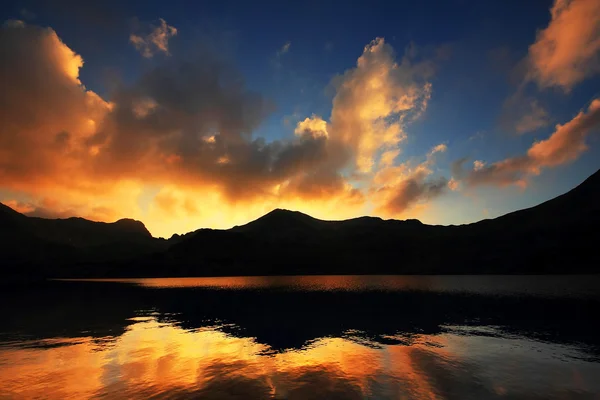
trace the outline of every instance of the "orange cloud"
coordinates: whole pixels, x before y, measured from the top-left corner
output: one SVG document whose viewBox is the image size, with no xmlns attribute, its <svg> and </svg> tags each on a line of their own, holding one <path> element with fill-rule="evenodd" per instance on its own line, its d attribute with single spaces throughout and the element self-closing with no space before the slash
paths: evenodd
<svg viewBox="0 0 600 400">
<path fill-rule="evenodd" d="M 591 76 L 600 72 L 600 3 L 596 0 L 555 0 L 554 4 L 550 11 L 552 17 L 548 27 L 538 32 L 536 42 L 529 47 L 529 61 L 530 67 L 529 78 L 535 80 L 540 87 L 558 86 L 567 92 L 576 84 Z"/>
<path fill-rule="evenodd" d="M 524 155 L 505 159 L 486 166 L 482 161 L 474 161 L 474 168 L 464 177 L 469 185 L 493 184 L 503 185 L 514 184 L 525 185 L 527 176 L 539 174 L 543 168 L 556 167 L 576 160 L 587 148 L 585 141 L 586 137 L 600 125 L 600 99 L 595 99 L 590 104 L 586 112 L 581 111 L 570 121 L 562 125 L 557 125 L 555 130 L 548 139 L 536 142 L 532 145 Z M 463 176 L 462 165 L 467 160 L 463 159 L 457 163 L 454 173 L 457 176 Z"/>
<path fill-rule="evenodd" d="M 174 57 L 166 64 L 148 71 L 135 84 L 117 87 L 109 102 L 83 86 L 78 73 L 84 64 L 83 58 L 63 43 L 52 29 L 23 24 L 9 24 L 1 28 L 0 47 L 7 56 L 0 74 L 6 87 L 0 94 L 0 115 L 4 128 L 0 134 L 0 187 L 30 197 L 32 211 L 41 216 L 63 216 L 69 214 L 103 220 L 130 217 L 143 220 L 154 234 L 168 236 L 205 226 L 224 228 L 245 222 L 277 207 L 299 209 L 325 219 L 347 218 L 366 211 L 368 191 L 399 186 L 381 180 L 385 176 L 395 180 L 393 163 L 400 153 L 399 145 L 406 135 L 405 126 L 425 110 L 432 86 L 426 80 L 431 68 L 412 63 L 409 54 L 396 64 L 392 48 L 379 38 L 366 46 L 355 67 L 334 80 L 335 92 L 331 121 L 314 115 L 298 122 L 293 137 L 268 142 L 253 133 L 272 109 L 272 105 L 259 95 L 246 89 L 234 69 L 209 53 L 196 60 L 180 62 Z M 163 52 L 169 49 L 159 34 L 146 39 Z M 432 197 L 430 190 L 414 194 L 407 206 Z M 160 29 L 173 33 L 165 22 Z M 57 199 L 50 205 L 43 199 Z"/>
<path fill-rule="evenodd" d="M 3 125 L 3 130 L 0 136 L 0 181 L 16 190 L 20 187 L 34 187 L 41 190 L 48 185 L 87 186 L 84 178 L 90 148 L 85 143 L 96 131 L 97 125 L 110 109 L 110 105 L 93 92 L 85 89 L 79 80 L 79 69 L 83 64 L 82 58 L 63 43 L 52 29 L 27 26 L 3 26 L 0 37 L 0 47 L 6 55 L 0 77 L 5 84 L 0 96 L 3 106 L 0 110 L 0 119 Z"/>
</svg>

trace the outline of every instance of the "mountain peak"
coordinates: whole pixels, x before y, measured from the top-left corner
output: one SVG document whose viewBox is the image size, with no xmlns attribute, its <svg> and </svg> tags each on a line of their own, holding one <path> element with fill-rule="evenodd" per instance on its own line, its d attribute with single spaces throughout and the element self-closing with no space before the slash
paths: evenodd
<svg viewBox="0 0 600 400">
<path fill-rule="evenodd" d="M 311 218 L 310 216 L 299 211 L 295 211 L 286 209 L 278 208 L 276 208 L 263 216 L 266 216 L 270 215 L 275 216 L 303 216 Z"/>
<path fill-rule="evenodd" d="M 233 230 L 244 231 L 253 231 L 260 230 L 279 231 L 283 229 L 287 229 L 301 227 L 311 227 L 323 221 L 321 221 L 301 212 L 283 209 L 277 208 L 255 220 L 244 225 L 234 227 Z"/>
<path fill-rule="evenodd" d="M 9 206 L 5 205 L 5 204 L 0 202 L 0 212 L 7 214 L 16 215 L 23 215 Z"/>
<path fill-rule="evenodd" d="M 124 218 L 114 222 L 114 224 L 125 230 L 129 231 L 133 233 L 138 233 L 150 237 L 152 236 L 143 223 L 140 221 L 128 218 Z"/>
</svg>

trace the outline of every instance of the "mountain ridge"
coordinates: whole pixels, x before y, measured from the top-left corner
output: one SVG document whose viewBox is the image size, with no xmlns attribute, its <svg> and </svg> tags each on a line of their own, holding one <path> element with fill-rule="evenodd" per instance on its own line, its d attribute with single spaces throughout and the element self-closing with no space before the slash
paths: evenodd
<svg viewBox="0 0 600 400">
<path fill-rule="evenodd" d="M 340 221 L 321 220 L 297 211 L 275 209 L 255 220 L 229 229 L 201 229 L 182 235 L 173 235 L 170 239 L 154 238 L 140 221 L 123 219 L 110 223 L 94 222 L 79 218 L 56 220 L 28 217 L 0 204 L 0 248 L 3 264 L 26 265 L 34 276 L 69 277 L 263 275 L 314 274 L 443 274 L 540 273 L 600 273 L 600 257 L 596 249 L 600 236 L 600 169 L 571 191 L 533 207 L 512 212 L 499 217 L 460 225 L 427 225 L 418 220 L 397 220 L 366 216 Z"/>
</svg>

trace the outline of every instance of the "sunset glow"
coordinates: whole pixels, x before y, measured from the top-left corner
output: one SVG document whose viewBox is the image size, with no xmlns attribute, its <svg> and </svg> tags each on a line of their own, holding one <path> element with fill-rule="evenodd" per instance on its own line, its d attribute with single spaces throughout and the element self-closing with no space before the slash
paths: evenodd
<svg viewBox="0 0 600 400">
<path fill-rule="evenodd" d="M 473 33 L 450 35 L 441 28 L 422 40 L 418 34 L 398 36 L 388 29 L 364 29 L 343 44 L 332 39 L 334 31 L 323 31 L 321 44 L 285 29 L 274 33 L 282 42 L 246 43 L 244 37 L 250 26 L 240 26 L 235 40 L 218 31 L 202 34 L 184 18 L 157 7 L 152 17 L 137 18 L 117 35 L 91 23 L 84 27 L 106 43 L 120 43 L 109 57 L 106 46 L 78 37 L 68 24 L 45 16 L 41 8 L 37 18 L 6 14 L 0 36 L 3 89 L 0 94 L 0 202 L 28 215 L 63 218 L 77 216 L 104 222 L 128 217 L 143 221 L 153 235 L 166 237 L 204 227 L 227 228 L 253 220 L 275 208 L 298 210 L 318 218 L 334 220 L 374 214 L 385 218 L 417 218 L 432 224 L 464 223 L 495 216 L 548 199 L 567 190 L 597 169 L 600 98 L 591 88 L 597 86 L 600 67 L 600 3 L 595 0 L 556 0 L 550 8 L 536 10 L 536 21 L 517 38 L 482 37 L 475 45 Z M 324 59 L 318 66 L 303 59 Z M 503 81 L 497 91 L 488 88 Z M 83 27 L 85 19 L 72 22 Z"/>
</svg>

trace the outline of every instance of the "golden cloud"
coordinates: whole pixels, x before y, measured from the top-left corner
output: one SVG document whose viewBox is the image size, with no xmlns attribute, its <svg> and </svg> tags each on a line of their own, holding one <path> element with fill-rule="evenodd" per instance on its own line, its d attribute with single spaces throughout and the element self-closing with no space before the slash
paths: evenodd
<svg viewBox="0 0 600 400">
<path fill-rule="evenodd" d="M 399 145 L 406 135 L 403 128 L 426 109 L 431 87 L 419 66 L 412 64 L 409 55 L 396 64 L 392 48 L 379 38 L 366 46 L 355 67 L 333 80 L 336 90 L 330 122 L 314 115 L 299 122 L 293 137 L 269 142 L 253 134 L 272 108 L 271 104 L 259 95 L 246 89 L 237 72 L 213 54 L 204 54 L 197 59 L 182 61 L 172 57 L 163 64 L 147 72 L 135 84 L 117 87 L 109 102 L 87 89 L 78 78 L 84 59 L 64 44 L 52 29 L 23 24 L 7 24 L 1 30 L 0 47 L 7 56 L 1 72 L 3 81 L 8 83 L 0 95 L 0 118 L 5 128 L 0 135 L 0 186 L 29 199 L 26 210 L 31 214 L 45 216 L 76 215 L 101 220 L 129 217 L 142 219 L 153 233 L 164 236 L 201 227 L 227 227 L 245 222 L 277 207 L 298 209 L 321 218 L 348 218 L 367 211 L 367 192 L 410 191 L 410 200 L 402 207 L 385 206 L 386 211 L 395 212 L 430 198 L 441 189 L 430 187 L 414 191 L 397 179 L 394 160 L 400 153 Z M 161 20 L 163 34 L 149 35 L 145 40 L 161 51 L 168 51 L 166 40 L 177 32 Z M 409 177 L 423 186 L 431 172 L 423 166 Z M 446 150 L 441 144 L 428 156 L 427 167 L 433 153 Z"/>
<path fill-rule="evenodd" d="M 354 153 L 356 166 L 360 172 L 370 172 L 376 163 L 374 159 L 379 150 L 394 148 L 407 137 L 403 129 L 405 121 L 408 117 L 425 110 L 432 86 L 421 75 L 421 70 L 412 65 L 408 56 L 400 64 L 396 63 L 393 49 L 381 38 L 377 38 L 365 47 L 363 54 L 359 57 L 356 67 L 347 71 L 335 80 L 336 91 L 331 117 L 331 136 L 349 146 Z"/>
</svg>

